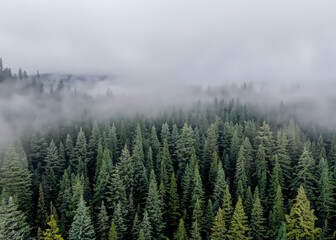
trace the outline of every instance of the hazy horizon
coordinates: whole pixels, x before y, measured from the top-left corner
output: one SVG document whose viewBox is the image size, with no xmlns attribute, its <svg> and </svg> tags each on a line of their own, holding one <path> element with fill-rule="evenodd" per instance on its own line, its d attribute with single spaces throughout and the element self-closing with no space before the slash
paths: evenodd
<svg viewBox="0 0 336 240">
<path fill-rule="evenodd" d="M 0 16 L 0 54 L 4 61 L 16 72 L 20 67 L 34 75 L 38 69 L 42 73 L 90 74 L 95 75 L 104 74 L 117 76 L 120 80 L 138 84 L 198 84 L 205 86 L 227 83 L 257 82 L 282 86 L 298 83 L 316 84 L 334 82 L 336 75 L 336 48 L 335 44 L 336 34 L 333 30 L 336 24 L 336 16 L 333 11 L 336 7 L 336 1 L 284 1 L 278 2 L 262 0 L 252 1 L 243 0 L 235 1 L 179 1 L 175 0 L 167 2 L 150 0 L 140 1 L 66 1 L 46 2 L 41 0 L 19 1 L 4 0 L 1 5 L 4 10 Z"/>
</svg>

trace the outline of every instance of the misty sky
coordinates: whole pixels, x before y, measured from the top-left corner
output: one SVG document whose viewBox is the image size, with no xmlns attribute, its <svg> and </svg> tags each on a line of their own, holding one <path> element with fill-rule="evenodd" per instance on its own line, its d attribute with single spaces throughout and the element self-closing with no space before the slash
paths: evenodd
<svg viewBox="0 0 336 240">
<path fill-rule="evenodd" d="M 6 66 L 10 66 L 16 72 L 19 66 L 31 73 L 37 70 L 43 73 L 64 73 L 107 74 L 118 76 L 122 80 L 132 80 L 141 84 L 145 82 L 157 83 L 170 82 L 182 82 L 188 84 L 220 84 L 224 82 L 251 81 L 290 83 L 295 82 L 328 82 L 336 79 L 336 1 L 284 0 L 280 1 L 258 0 L 253 1 L 199 0 L 171 0 L 167 1 L 155 0 L 133 0 L 79 1 L 59 0 L 55 1 L 35 0 L 18 1 L 8 0 L 1 0 L 0 21 L 0 54 Z"/>
</svg>

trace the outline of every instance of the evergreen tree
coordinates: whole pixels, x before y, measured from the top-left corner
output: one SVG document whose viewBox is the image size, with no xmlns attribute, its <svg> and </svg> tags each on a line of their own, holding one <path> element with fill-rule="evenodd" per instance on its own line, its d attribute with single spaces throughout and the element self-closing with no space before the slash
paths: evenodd
<svg viewBox="0 0 336 240">
<path fill-rule="evenodd" d="M 83 198 L 83 196 L 81 196 L 79 200 L 75 214 L 69 233 L 69 240 L 94 240 L 95 238 L 95 232 L 93 227 L 91 223 L 91 220 L 86 207 L 85 204 L 86 204 Z"/>
<path fill-rule="evenodd" d="M 59 229 L 57 226 L 56 222 L 53 215 L 51 215 L 50 220 L 50 222 L 48 222 L 49 227 L 47 228 L 45 233 L 44 234 L 44 240 L 63 240 L 62 236 L 59 233 L 60 230 Z"/>
<path fill-rule="evenodd" d="M 29 237 L 30 233 L 30 228 L 26 222 L 26 218 L 24 214 L 18 208 L 18 207 L 11 196 L 10 196 L 7 204 L 3 198 L 0 208 L 0 239 L 10 239 L 17 240 L 26 239 Z"/>
<path fill-rule="evenodd" d="M 149 219 L 149 216 L 147 211 L 145 211 L 142 223 L 141 224 L 139 235 L 139 239 L 141 235 L 143 235 L 143 239 L 147 240 L 151 240 L 152 239 L 152 235 L 153 229 Z"/>
<path fill-rule="evenodd" d="M 247 216 L 245 214 L 241 197 L 239 195 L 238 199 L 232 218 L 230 228 L 228 234 L 228 238 L 231 239 L 238 240 L 249 239 L 248 235 L 248 231 L 251 229 L 248 226 L 247 220 Z"/>
<path fill-rule="evenodd" d="M 103 240 L 107 240 L 109 228 L 109 219 L 107 213 L 106 208 L 104 204 L 104 201 L 101 202 L 100 212 L 98 216 L 98 223 L 97 230 L 97 234 L 99 238 L 99 239 Z"/>
<path fill-rule="evenodd" d="M 293 191 L 296 191 L 302 184 L 302 186 L 305 190 L 307 192 L 307 196 L 310 201 L 314 200 L 315 198 L 315 194 L 317 181 L 314 174 L 315 172 L 315 162 L 309 149 L 308 150 L 306 145 L 304 149 L 304 150 L 295 169 L 296 171 L 295 176 L 293 180 Z M 289 225 L 288 228 L 289 230 Z"/>
<path fill-rule="evenodd" d="M 279 164 L 281 168 L 281 172 L 282 176 L 280 176 L 281 185 L 284 187 L 289 185 L 291 181 L 292 177 L 293 170 L 291 165 L 292 165 L 290 156 L 287 149 L 288 145 L 288 141 L 285 134 L 281 129 L 277 134 L 276 152 L 278 157 Z"/>
<path fill-rule="evenodd" d="M 164 223 L 162 217 L 162 208 L 163 204 L 160 199 L 159 194 L 157 187 L 156 177 L 155 176 L 154 171 L 152 171 L 151 174 L 148 193 L 146 204 L 145 211 L 147 211 L 150 224 L 152 226 L 152 230 L 151 234 L 153 238 L 158 239 L 162 238 L 162 232 L 164 227 Z"/>
<path fill-rule="evenodd" d="M 214 152 L 213 154 L 212 161 L 210 165 L 209 176 L 209 180 L 211 191 L 214 187 L 214 183 L 216 182 L 219 166 L 219 158 L 217 152 Z"/>
<path fill-rule="evenodd" d="M 143 230 L 141 229 L 139 233 L 139 237 L 136 239 L 141 240 L 146 240 Z"/>
<path fill-rule="evenodd" d="M 17 203 L 20 209 L 24 210 L 24 211 L 29 217 L 31 214 L 31 205 L 26 203 L 31 203 L 31 175 L 28 169 L 28 164 L 22 164 L 18 154 L 15 150 L 13 146 L 10 146 L 5 155 L 1 169 L 0 174 L 0 182 L 2 189 L 2 197 L 7 199 L 11 196 L 15 196 L 17 200 Z"/>
<path fill-rule="evenodd" d="M 223 211 L 223 213 L 224 225 L 228 227 L 230 226 L 232 216 L 233 212 L 232 201 L 231 195 L 229 191 L 228 185 L 226 185 L 223 201 L 222 207 Z"/>
<path fill-rule="evenodd" d="M 44 160 L 47 154 L 47 150 L 48 146 L 47 143 L 41 133 L 40 130 L 36 129 L 34 133 L 31 140 L 31 149 L 30 154 L 31 164 L 34 170 L 35 169 L 38 167 L 38 166 L 40 163 L 43 167 L 44 165 Z"/>
<path fill-rule="evenodd" d="M 43 190 L 42 184 L 40 184 L 39 189 L 39 195 L 37 209 L 36 218 L 35 223 L 36 221 L 37 226 L 42 227 L 40 228 L 44 229 L 47 223 L 48 214 L 46 209 Z"/>
<path fill-rule="evenodd" d="M 207 204 L 206 209 L 204 213 L 204 226 L 203 230 L 205 237 L 206 238 L 208 239 L 211 233 L 211 229 L 213 225 L 214 217 L 214 212 L 213 205 L 211 199 L 209 199 Z"/>
<path fill-rule="evenodd" d="M 119 239 L 125 239 L 127 228 L 125 216 L 126 215 L 124 210 L 123 207 L 120 202 L 116 205 L 116 206 L 113 213 L 113 221 L 115 224 Z"/>
<path fill-rule="evenodd" d="M 256 170 L 255 174 L 259 185 L 263 177 L 263 173 L 266 173 L 268 170 L 268 164 L 266 160 L 265 148 L 264 147 L 261 143 L 258 147 L 257 153 L 256 156 L 255 168 Z"/>
<path fill-rule="evenodd" d="M 328 230 L 330 218 L 332 213 L 332 209 L 335 203 L 334 202 L 334 198 L 331 196 L 333 195 L 332 188 L 332 184 L 330 176 L 329 169 L 327 161 L 323 158 L 321 158 L 319 165 L 319 169 L 321 170 L 317 188 L 318 192 L 317 202 L 316 203 L 318 215 L 318 225 L 323 228 L 322 229 L 323 234 L 325 237 L 327 233 L 328 235 L 329 228 Z"/>
<path fill-rule="evenodd" d="M 177 240 L 188 240 L 187 232 L 186 231 L 184 221 L 182 217 L 179 221 L 178 229 L 177 230 L 175 234 L 174 235 L 174 239 Z"/>
<path fill-rule="evenodd" d="M 265 157 L 267 162 L 270 162 L 271 159 L 274 146 L 273 134 L 270 128 L 269 124 L 267 124 L 264 120 L 263 124 L 258 132 L 258 136 L 256 138 L 258 144 L 262 144 L 264 146 L 265 150 Z"/>
<path fill-rule="evenodd" d="M 217 240 L 226 239 L 227 226 L 225 226 L 223 215 L 223 212 L 221 208 L 219 208 L 216 215 L 214 220 L 214 224 L 211 230 L 212 230 L 211 239 L 213 240 Z"/>
<path fill-rule="evenodd" d="M 316 239 L 316 235 L 318 231 L 315 227 L 315 222 L 317 219 L 314 214 L 314 210 L 310 210 L 310 203 L 307 197 L 304 189 L 302 184 L 298 190 L 298 193 L 293 206 L 292 207 L 289 215 L 286 215 L 286 224 L 288 229 L 288 233 L 287 235 L 288 239 Z"/>
<path fill-rule="evenodd" d="M 214 124 L 211 124 L 207 132 L 207 137 L 204 148 L 204 153 L 203 160 L 201 164 L 201 168 L 204 172 L 205 173 L 209 173 L 209 176 L 210 184 L 213 183 L 216 178 L 217 169 L 218 163 L 218 154 L 217 156 L 218 150 L 218 128 L 217 124 L 213 123 Z M 209 167 L 210 169 L 210 173 L 209 171 Z M 211 167 L 212 164 L 212 169 Z"/>
<path fill-rule="evenodd" d="M 284 220 L 284 201 L 282 193 L 281 186 L 279 185 L 278 184 L 277 191 L 274 201 L 273 199 L 273 204 L 272 208 L 270 212 L 269 221 L 269 227 L 270 235 L 273 239 L 275 237 L 279 228 L 281 224 Z"/>
<path fill-rule="evenodd" d="M 278 231 L 278 236 L 277 234 L 276 240 L 287 240 L 287 235 L 286 226 L 284 222 L 282 222 L 280 227 Z"/>
<path fill-rule="evenodd" d="M 140 223 L 137 211 L 135 214 L 135 216 L 133 221 L 132 230 L 132 239 L 137 239 L 138 235 L 139 235 Z"/>
<path fill-rule="evenodd" d="M 250 220 L 250 218 L 253 206 L 254 201 L 253 198 L 252 191 L 250 186 L 248 186 L 245 196 L 244 201 L 244 206 L 245 212 L 249 220 Z"/>
<path fill-rule="evenodd" d="M 78 169 L 80 158 L 86 166 L 87 160 L 87 143 L 85 135 L 81 127 L 80 130 L 78 133 L 76 142 L 74 150 L 74 157 L 70 162 L 72 169 L 76 170 L 77 173 L 78 171 Z"/>
<path fill-rule="evenodd" d="M 168 233 L 172 233 L 176 231 L 178 221 L 180 217 L 180 211 L 179 200 L 175 176 L 174 172 L 171 177 L 170 185 L 170 189 L 168 193 L 168 197 L 167 206 L 168 210 L 167 211 L 168 216 L 167 227 L 167 231 Z"/>
<path fill-rule="evenodd" d="M 219 162 L 218 167 L 218 169 L 216 181 L 214 186 L 214 190 L 213 197 L 214 204 L 213 206 L 215 211 L 217 211 L 218 208 L 222 206 L 223 197 L 225 192 L 225 187 L 226 189 L 227 183 L 225 177 L 225 173 L 221 162 Z"/>
<path fill-rule="evenodd" d="M 259 188 L 256 188 L 254 196 L 254 201 L 252 210 L 251 215 L 251 222 L 250 226 L 251 230 L 250 232 L 252 239 L 256 239 L 258 240 L 267 238 L 266 237 L 266 231 L 265 224 L 264 213 L 259 196 L 258 189 Z"/>
<path fill-rule="evenodd" d="M 193 189 L 191 197 L 191 202 L 190 207 L 193 208 L 194 208 L 197 199 L 200 203 L 201 207 L 204 207 L 205 195 L 201 178 L 198 168 L 198 164 L 196 164 L 194 171 L 195 173 L 193 183 Z"/>
<path fill-rule="evenodd" d="M 245 150 L 244 145 L 242 145 L 239 151 L 238 156 L 236 163 L 235 180 L 236 198 L 240 195 L 245 193 L 238 190 L 241 188 L 244 190 L 246 190 L 248 185 L 248 182 L 246 174 L 245 163 L 246 162 L 245 157 Z M 240 187 L 239 185 L 239 181 L 241 185 Z"/>
<path fill-rule="evenodd" d="M 275 198 L 278 188 L 279 184 L 282 188 L 280 177 L 282 175 L 280 166 L 277 155 L 275 155 L 274 158 L 275 159 L 274 162 L 275 162 L 270 179 L 270 183 L 268 197 L 270 202 L 270 206 L 272 206 L 272 202 Z"/>
<path fill-rule="evenodd" d="M 102 158 L 102 162 L 99 170 L 95 185 L 94 186 L 94 190 L 93 203 L 96 205 L 102 201 L 105 200 L 105 194 L 107 191 L 108 183 L 110 179 L 110 173 L 112 170 L 112 159 L 110 158 L 109 151 L 105 150 Z"/>
<path fill-rule="evenodd" d="M 201 235 L 203 223 L 204 223 L 203 219 L 204 215 L 203 210 L 201 204 L 201 202 L 197 199 L 193 210 L 192 219 L 192 230 L 191 239 L 198 239 Z"/>
<path fill-rule="evenodd" d="M 191 153 L 191 150 L 195 143 L 194 134 L 191 126 L 189 126 L 185 123 L 178 138 L 176 147 L 176 151 L 178 162 L 178 166 L 180 171 L 184 170 L 187 163 Z M 184 172 L 180 172 L 179 174 L 180 175 Z M 177 178 L 180 179 L 180 178 L 181 177 Z"/>
<path fill-rule="evenodd" d="M 59 178 L 63 167 L 59 158 L 59 153 L 57 147 L 54 142 L 53 139 L 47 149 L 47 154 L 45 160 L 44 159 L 45 165 L 45 172 L 48 173 L 49 173 L 52 169 L 55 174 L 57 178 Z"/>
<path fill-rule="evenodd" d="M 109 232 L 108 240 L 118 240 L 117 230 L 114 222 L 112 220 L 111 226 Z"/>
</svg>

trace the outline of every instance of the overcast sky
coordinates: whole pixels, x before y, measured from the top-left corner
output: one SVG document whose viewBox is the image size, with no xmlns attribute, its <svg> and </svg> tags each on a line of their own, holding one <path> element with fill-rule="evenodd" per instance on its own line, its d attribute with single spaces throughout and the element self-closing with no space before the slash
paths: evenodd
<svg viewBox="0 0 336 240">
<path fill-rule="evenodd" d="M 37 70 L 43 73 L 67 73 L 108 74 L 115 75 L 124 80 L 135 80 L 139 82 L 175 82 L 209 84 L 219 84 L 223 82 L 248 81 L 281 82 L 302 82 L 333 81 L 336 77 L 336 1 L 284 0 L 245 0 L 208 0 L 123 0 L 87 1 L 57 0 L 53 1 L 39 0 L 1 0 L 0 19 L 0 54 L 5 66 L 10 66 L 16 72 L 19 66 L 31 73 Z"/>
</svg>

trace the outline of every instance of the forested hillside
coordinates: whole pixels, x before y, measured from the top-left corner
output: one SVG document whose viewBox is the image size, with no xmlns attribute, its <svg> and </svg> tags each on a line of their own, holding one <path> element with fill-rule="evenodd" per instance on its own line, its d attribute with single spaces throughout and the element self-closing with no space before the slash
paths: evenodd
<svg viewBox="0 0 336 240">
<path fill-rule="evenodd" d="M 257 239 L 327 239 L 333 236 L 336 229 L 335 222 L 334 200 L 336 177 L 336 139 L 332 133 L 321 133 L 314 128 L 302 130 L 292 119 L 283 124 L 272 121 L 270 116 L 258 114 L 254 110 L 233 100 L 228 102 L 216 100 L 208 104 L 196 104 L 192 110 L 167 112 L 154 117 L 138 115 L 126 118 L 114 118 L 96 122 L 94 115 L 73 121 L 61 122 L 56 126 L 47 130 L 37 127 L 30 134 L 26 134 L 11 143 L 1 161 L 1 188 L 0 239 L 28 239 L 32 237 L 40 239 Z"/>
</svg>

